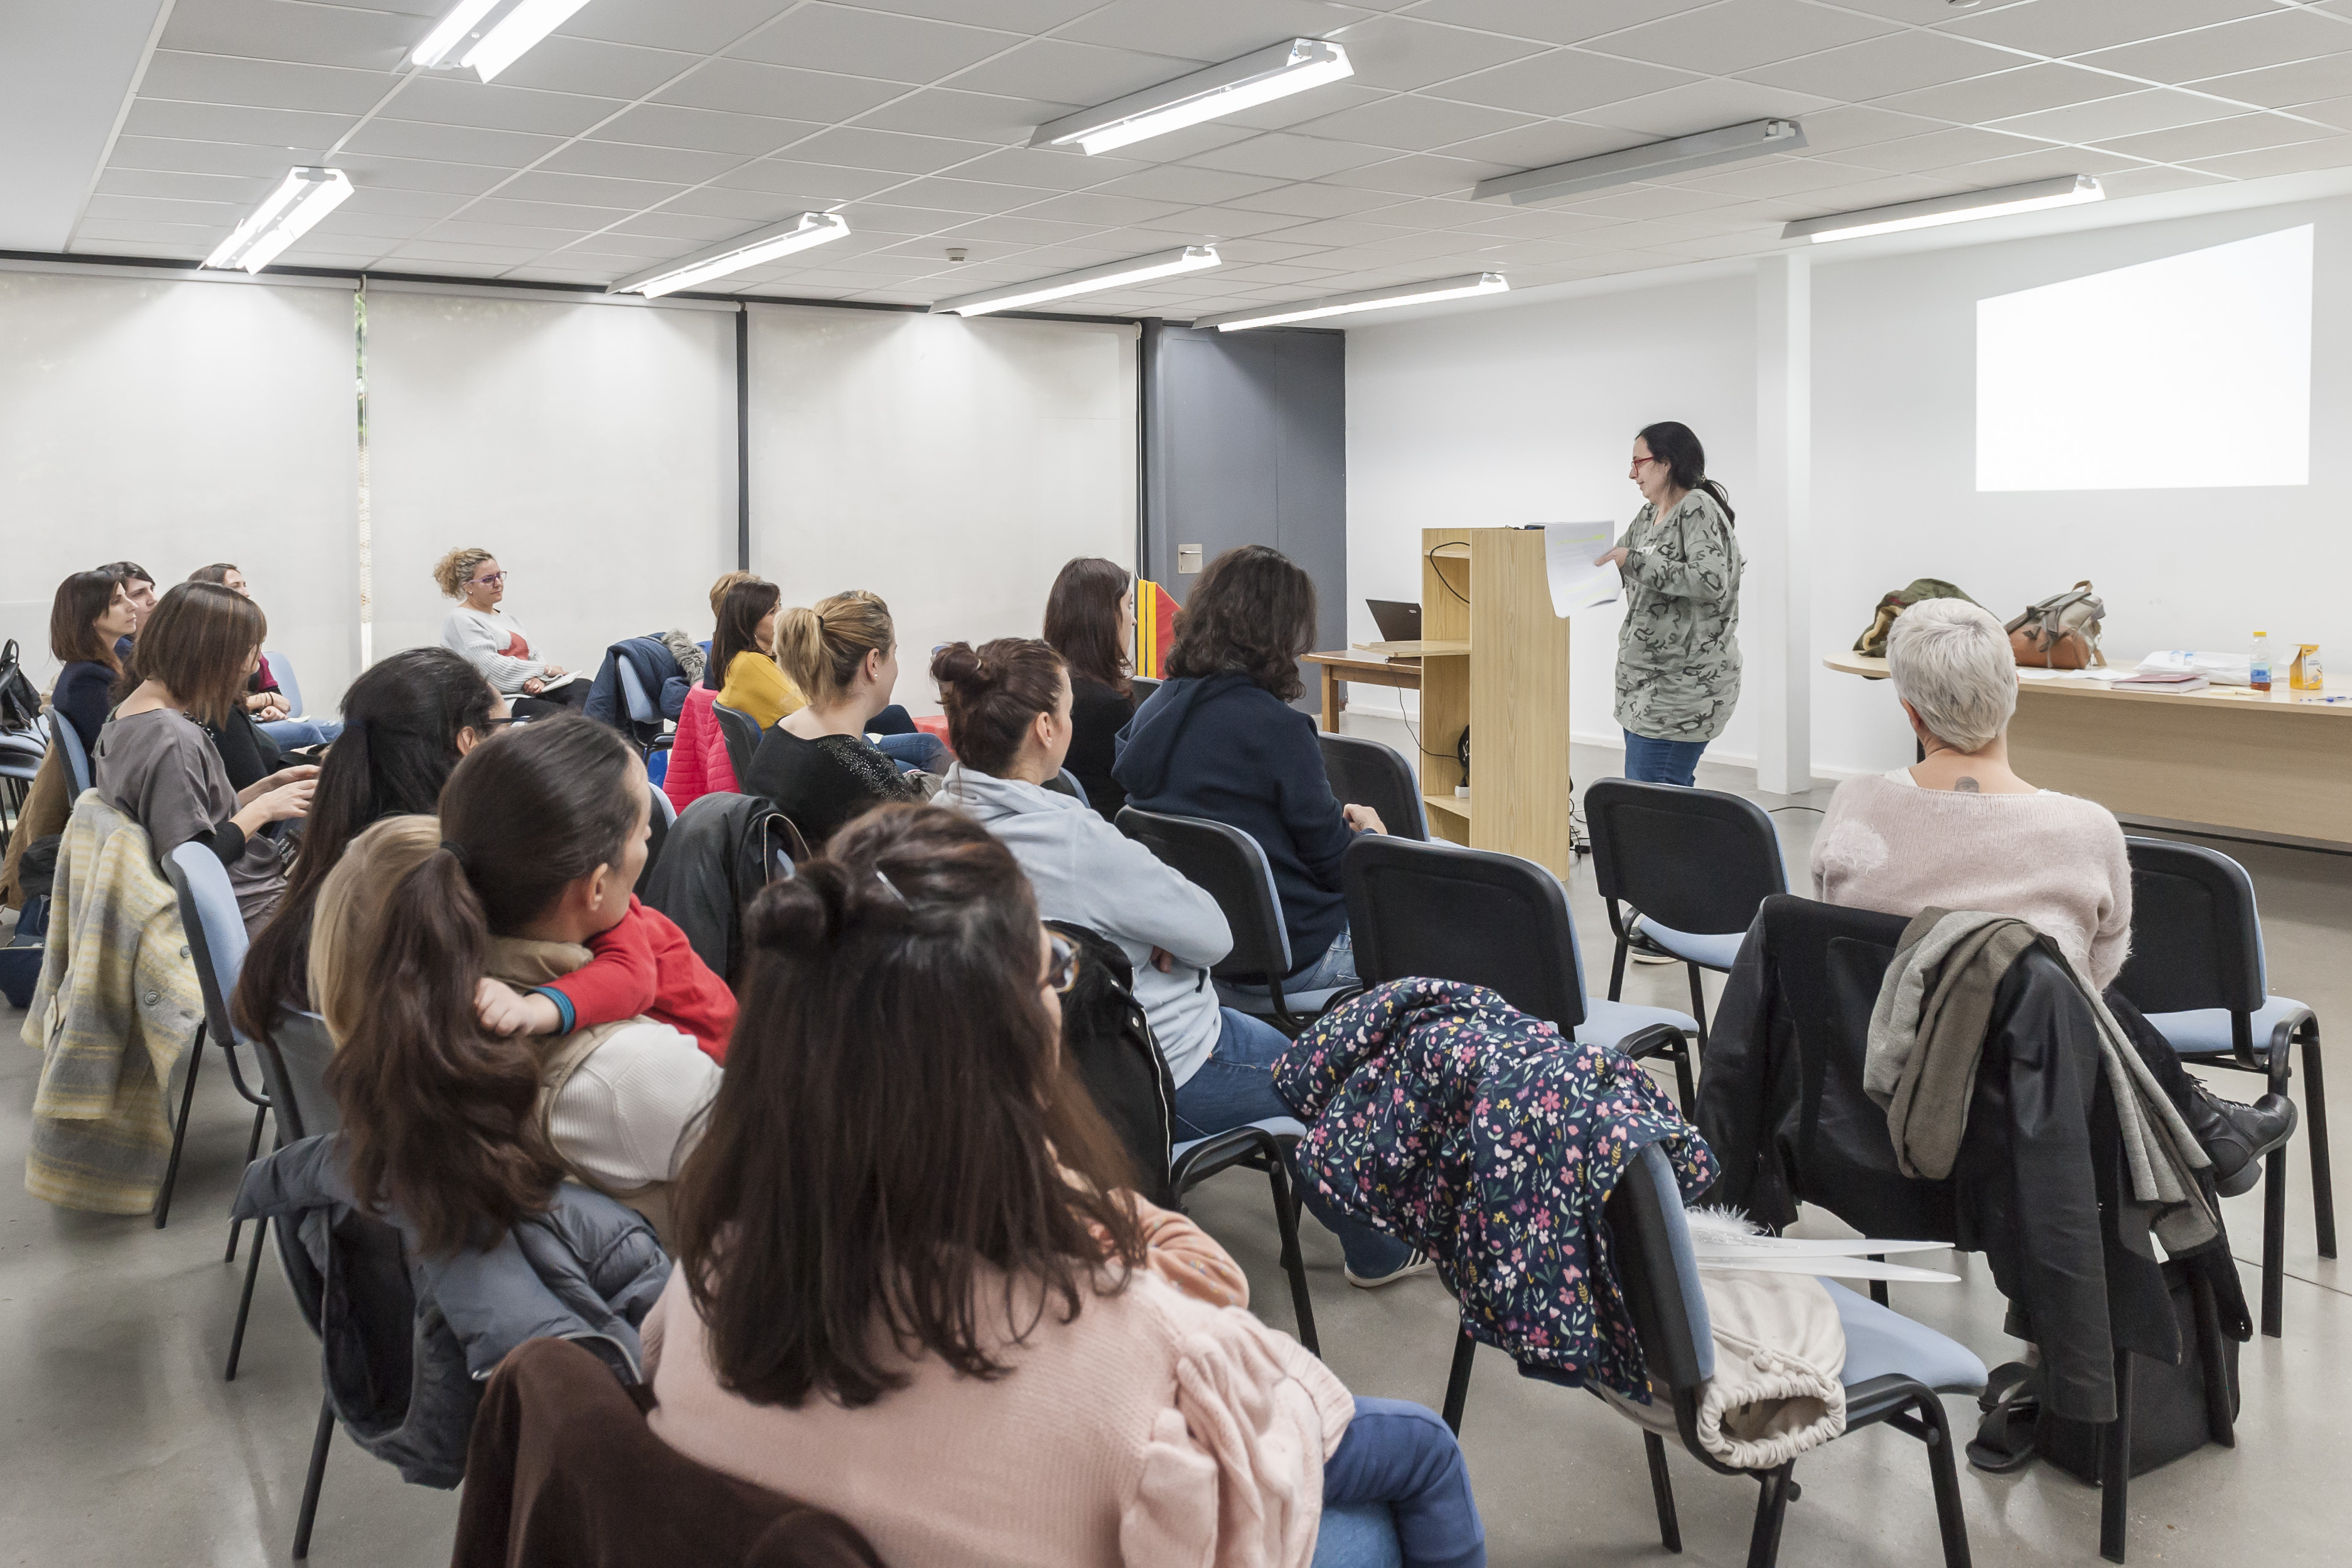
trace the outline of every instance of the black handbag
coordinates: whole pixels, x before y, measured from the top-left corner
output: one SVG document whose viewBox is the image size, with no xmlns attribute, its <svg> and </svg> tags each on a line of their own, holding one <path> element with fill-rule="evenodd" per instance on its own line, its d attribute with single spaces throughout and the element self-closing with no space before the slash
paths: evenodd
<svg viewBox="0 0 2352 1568">
<path fill-rule="evenodd" d="M 2240 1411 L 2239 1343 L 2221 1331 L 2210 1288 L 2183 1259 L 2172 1259 L 2160 1266 L 2179 1331 L 2182 1356 L 2176 1366 L 2137 1357 L 2132 1362 L 2130 1476 L 2139 1477 L 2212 1443 L 2234 1448 L 2234 1422 Z M 2035 1453 L 2082 1481 L 2094 1484 L 2099 1479 L 2103 1447 L 2110 1427 L 2058 1417 L 2043 1409 L 2035 1426 Z"/>
<path fill-rule="evenodd" d="M 41 704 L 38 691 L 22 670 L 17 642 L 12 638 L 0 647 L 0 731 L 26 731 L 35 730 L 40 721 Z"/>
<path fill-rule="evenodd" d="M 1052 920 L 1046 924 L 1077 947 L 1078 973 L 1062 1005 L 1065 1053 L 1098 1110 L 1128 1152 L 1135 1178 L 1134 1190 L 1146 1200 L 1169 1209 L 1178 1206 L 1170 1172 L 1174 1086 L 1141 1005 L 1134 997 L 1132 967 L 1124 950 L 1088 928 Z"/>
</svg>

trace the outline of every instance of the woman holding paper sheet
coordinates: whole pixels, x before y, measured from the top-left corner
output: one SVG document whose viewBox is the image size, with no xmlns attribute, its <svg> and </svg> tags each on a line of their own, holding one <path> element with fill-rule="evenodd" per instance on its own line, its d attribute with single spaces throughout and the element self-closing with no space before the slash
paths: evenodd
<svg viewBox="0 0 2352 1568">
<path fill-rule="evenodd" d="M 1626 600 L 1617 665 L 1615 714 L 1626 740 L 1625 778 L 1690 786 L 1705 746 L 1721 733 L 1738 699 L 1741 666 L 1737 633 L 1742 561 L 1727 492 L 1706 475 L 1704 447 L 1692 431 L 1677 422 L 1647 426 L 1634 440 L 1630 475 L 1646 500 L 1618 545 L 1599 559 L 1620 567 Z"/>
</svg>

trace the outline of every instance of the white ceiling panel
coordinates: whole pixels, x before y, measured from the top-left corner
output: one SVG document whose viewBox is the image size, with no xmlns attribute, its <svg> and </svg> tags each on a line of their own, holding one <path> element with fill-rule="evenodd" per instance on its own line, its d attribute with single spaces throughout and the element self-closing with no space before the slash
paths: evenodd
<svg viewBox="0 0 2352 1568">
<path fill-rule="evenodd" d="M 1365 86 L 1400 90 L 1417 89 L 1543 52 L 1544 44 L 1421 21 L 1409 16 L 1387 16 L 1356 24 L 1334 35 L 1348 47 L 1356 82 Z"/>
<path fill-rule="evenodd" d="M 566 36 L 707 54 L 718 52 L 793 8 L 795 0 L 595 0 L 571 17 L 560 30 Z M 449 9 L 448 0 L 434 0 L 421 8 L 436 15 Z"/>
<path fill-rule="evenodd" d="M 1547 117 L 1576 114 L 1593 107 L 1701 80 L 1696 73 L 1646 62 L 1620 59 L 1563 48 L 1456 79 L 1431 89 L 1431 96 Z"/>
<path fill-rule="evenodd" d="M 1750 80 L 1839 100 L 1876 98 L 2013 68 L 2020 63 L 2015 54 L 1945 34 L 1906 29 L 1786 59 L 1740 73 Z"/>
<path fill-rule="evenodd" d="M 2080 64 L 2155 81 L 2177 83 L 2352 51 L 2352 26 L 2333 16 L 2285 10 L 2078 57 Z"/>
<path fill-rule="evenodd" d="M 216 0 L 209 5 L 175 6 L 160 41 L 160 49 L 281 60 L 389 73 L 422 36 L 415 20 L 391 8 L 303 4 L 296 0 Z"/>
<path fill-rule="evenodd" d="M 322 152 L 356 123 L 356 116 L 169 100 L 141 97 L 133 102 L 121 128 L 124 135 L 251 143 L 306 154 Z"/>
<path fill-rule="evenodd" d="M 825 128 L 820 123 L 650 103 L 636 104 L 594 132 L 595 139 L 650 146 L 669 147 L 755 156 L 773 152 Z"/>
<path fill-rule="evenodd" d="M 2102 144 L 2108 150 L 2126 156 L 2173 163 L 2190 157 L 2200 159 L 2328 139 L 2337 134 L 2336 128 L 2274 114 L 2256 113 L 2185 127 L 2115 139 Z"/>
<path fill-rule="evenodd" d="M 1586 46 L 1600 52 L 1644 60 L 1671 60 L 1685 68 L 1711 74 L 1730 75 L 1887 33 L 1895 26 L 1883 20 L 1796 0 L 1722 0 L 1717 4 L 1610 34 Z"/>
<path fill-rule="evenodd" d="M 1193 166 L 1243 174 L 1307 179 L 1354 168 L 1386 155 L 1386 150 L 1283 132 L 1271 132 L 1195 155 L 1185 161 Z"/>
<path fill-rule="evenodd" d="M 2132 0 L 2121 5 L 2085 4 L 2078 0 L 2034 0 L 2031 5 L 2016 5 L 1951 21 L 1947 25 L 1953 33 L 2055 58 L 2093 52 L 2124 42 L 2158 37 L 2277 10 L 2275 0 Z"/>
<path fill-rule="evenodd" d="M 595 140 L 577 140 L 540 162 L 536 167 L 551 172 L 617 176 L 629 179 L 663 181 L 682 185 L 696 185 L 740 165 L 746 160 L 740 154 L 638 145 Z"/>
<path fill-rule="evenodd" d="M 343 145 L 347 153 L 475 164 L 501 169 L 522 168 L 563 146 L 563 138 L 467 126 L 412 121 L 386 116 L 374 119 L 352 131 Z"/>
<path fill-rule="evenodd" d="M 2056 142 L 2105 142 L 2122 136 L 2230 117 L 2235 112 L 2230 105 L 2216 100 L 2168 89 L 2155 89 L 1994 121 L 1995 128 Z"/>
<path fill-rule="evenodd" d="M 684 79 L 654 95 L 656 102 L 742 113 L 832 123 L 848 120 L 905 92 L 901 84 L 808 71 L 735 58 L 712 58 Z"/>
<path fill-rule="evenodd" d="M 956 75 L 951 85 L 964 90 L 1091 105 L 1107 101 L 1198 69 L 1202 62 L 1133 50 L 1084 44 L 1058 38 L 1034 38 Z"/>
<path fill-rule="evenodd" d="M 961 91 L 953 89 L 928 88 L 888 102 L 866 114 L 860 123 L 879 129 L 991 142 L 1003 145 L 1026 145 L 1036 126 L 1071 111 L 1076 106 L 1048 103 L 1042 100 Z"/>
<path fill-rule="evenodd" d="M 1430 0 L 1412 8 L 1412 15 L 1423 19 L 1556 44 L 1578 43 L 1712 4 L 1712 0 Z"/>
<path fill-rule="evenodd" d="M 817 0 L 792 11 L 729 51 L 732 57 L 908 84 L 929 83 L 1027 41 L 1021 34 L 923 18 L 858 10 Z"/>
<path fill-rule="evenodd" d="M 2253 105 L 2282 108 L 2352 95 L 2352 55 L 2338 53 L 2316 58 L 2243 72 L 2200 77 L 2191 81 L 2192 89 Z"/>
<path fill-rule="evenodd" d="M 543 40 L 498 76 L 499 85 L 630 100 L 646 96 L 677 75 L 697 66 L 704 57 L 678 50 L 648 48 L 557 35 Z"/>
<path fill-rule="evenodd" d="M 367 112 L 382 96 L 389 81 L 382 72 L 327 66 L 159 49 L 151 58 L 141 89 L 142 97 L 169 100 L 319 111 L 356 116 Z"/>
<path fill-rule="evenodd" d="M 558 136 L 576 136 L 627 107 L 623 100 L 510 86 L 504 80 L 486 85 L 453 76 L 424 76 L 414 80 L 385 112 L 403 119 L 441 124 Z"/>
</svg>

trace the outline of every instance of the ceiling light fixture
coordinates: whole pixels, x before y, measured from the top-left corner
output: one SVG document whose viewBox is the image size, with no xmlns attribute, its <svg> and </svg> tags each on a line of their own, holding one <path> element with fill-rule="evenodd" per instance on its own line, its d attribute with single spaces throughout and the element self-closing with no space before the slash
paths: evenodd
<svg viewBox="0 0 2352 1568">
<path fill-rule="evenodd" d="M 692 288 L 708 280 L 849 236 L 847 221 L 835 214 L 805 212 L 792 219 L 717 245 L 679 260 L 664 263 L 610 286 L 607 292 L 635 292 L 649 299 Z"/>
<path fill-rule="evenodd" d="M 1517 206 L 1559 200 L 1587 192 L 1652 180 L 1717 165 L 1793 152 L 1807 145 L 1801 124 L 1790 120 L 1765 119 L 1481 181 L 1474 188 L 1474 200 L 1508 200 Z"/>
<path fill-rule="evenodd" d="M 412 52 L 411 59 L 417 67 L 427 68 L 449 63 L 474 69 L 482 82 L 490 81 L 585 5 L 588 0 L 522 0 L 465 48 L 467 40 L 501 0 L 462 0 Z M 462 47 L 466 50 L 452 62 L 450 57 Z"/>
<path fill-rule="evenodd" d="M 2095 202 L 2105 199 L 2099 181 L 2085 174 L 2066 176 L 1802 220 L 1787 224 L 1781 237 L 1784 240 L 1807 238 L 1819 243 Z"/>
<path fill-rule="evenodd" d="M 1032 147 L 1078 145 L 1090 155 L 1222 117 L 1352 75 L 1352 66 L 1343 46 L 1320 40 L 1295 38 L 1055 121 L 1035 129 Z"/>
<path fill-rule="evenodd" d="M 241 268 L 250 273 L 259 271 L 352 194 L 353 188 L 345 172 L 334 168 L 296 167 L 243 223 L 202 263 L 205 268 Z"/>
<path fill-rule="evenodd" d="M 1191 246 L 994 289 L 943 300 L 930 307 L 931 313 L 953 312 L 967 317 L 1020 308 L 1073 295 L 1095 292 L 1176 274 L 1217 267 L 1222 259 L 1213 246 Z"/>
<path fill-rule="evenodd" d="M 1394 308 L 1431 301 L 1507 291 L 1508 285 L 1504 274 L 1488 271 L 1374 289 L 1271 305 L 1196 320 L 1192 324 L 1197 330 L 1213 327 L 1223 332 L 1374 310 Z"/>
</svg>

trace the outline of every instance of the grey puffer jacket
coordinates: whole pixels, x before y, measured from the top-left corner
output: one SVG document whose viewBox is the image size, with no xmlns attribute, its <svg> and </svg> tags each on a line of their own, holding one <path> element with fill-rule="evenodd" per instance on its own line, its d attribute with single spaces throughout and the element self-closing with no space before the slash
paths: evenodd
<svg viewBox="0 0 2352 1568">
<path fill-rule="evenodd" d="M 1660 519 L 1646 503 L 1620 541 L 1629 552 L 1621 569 L 1626 599 L 1616 670 L 1615 719 L 1623 730 L 1652 740 L 1707 742 L 1720 736 L 1740 694 L 1741 658 L 1737 634 L 1743 560 L 1731 522 L 1709 492 L 1694 489 Z"/>
<path fill-rule="evenodd" d="M 489 1248 L 427 1258 L 408 1221 L 395 1210 L 378 1217 L 361 1213 L 346 1176 L 341 1137 L 331 1134 L 304 1140 L 248 1166 L 233 1211 L 234 1218 L 280 1222 L 281 1253 L 305 1318 L 320 1339 L 327 1391 L 341 1425 L 362 1448 L 398 1468 L 404 1481 L 449 1489 L 462 1481 L 473 1419 L 484 1384 L 509 1352 L 532 1337 L 570 1338 L 600 1355 L 624 1383 L 640 1381 L 642 1351 L 637 1331 L 667 1281 L 671 1264 L 645 1219 L 605 1196 L 568 1182 L 560 1186 L 549 1210 L 517 1223 Z M 283 1226 L 290 1223 L 302 1246 L 282 1246 Z"/>
</svg>

